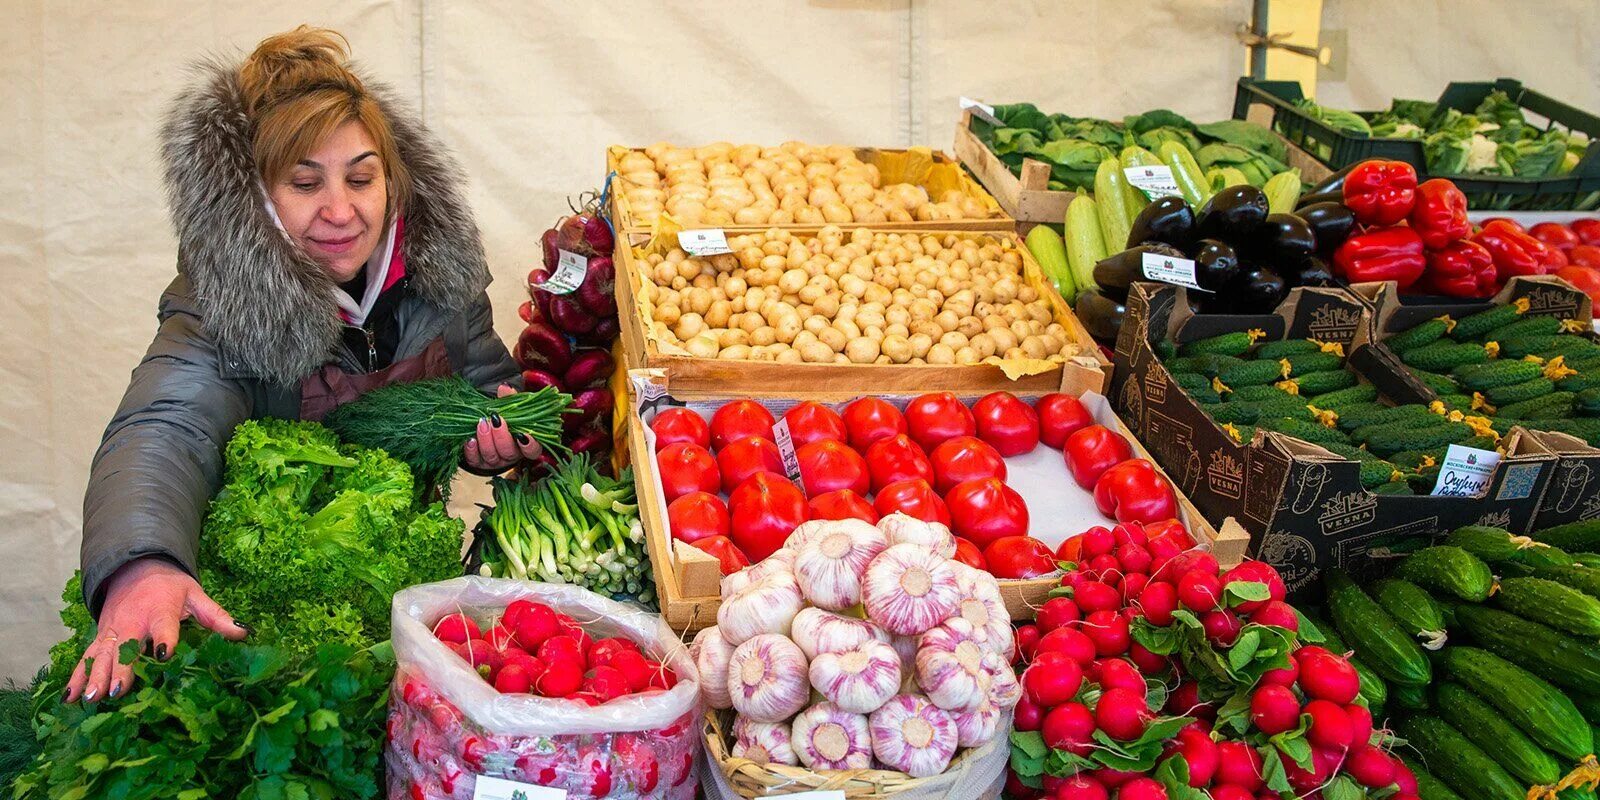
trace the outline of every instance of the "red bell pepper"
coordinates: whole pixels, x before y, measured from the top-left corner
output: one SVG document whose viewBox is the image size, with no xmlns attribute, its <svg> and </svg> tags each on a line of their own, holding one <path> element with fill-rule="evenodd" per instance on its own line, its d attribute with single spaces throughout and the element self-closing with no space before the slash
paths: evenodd
<svg viewBox="0 0 1600 800">
<path fill-rule="evenodd" d="M 1582 243 L 1576 233 L 1569 227 L 1560 223 L 1544 222 L 1533 225 L 1529 230 L 1529 234 L 1552 247 L 1562 250 L 1569 250 Z"/>
<path fill-rule="evenodd" d="M 1405 219 L 1411 211 L 1417 199 L 1418 178 L 1415 169 L 1405 162 L 1380 160 L 1371 160 L 1357 165 L 1347 176 L 1342 190 L 1344 203 L 1355 215 L 1357 222 L 1364 225 L 1394 225 Z"/>
<path fill-rule="evenodd" d="M 1593 303 L 1600 303 L 1600 270 L 1576 266 L 1571 266 L 1560 269 L 1555 275 L 1566 280 L 1578 289 L 1588 295 Z"/>
<path fill-rule="evenodd" d="M 1352 283 L 1380 281 L 1395 281 L 1401 290 L 1407 289 L 1420 278 L 1426 267 L 1423 242 L 1417 232 L 1407 227 L 1392 227 L 1372 230 L 1349 237 L 1336 250 L 1333 257 L 1334 267 L 1341 276 Z"/>
<path fill-rule="evenodd" d="M 1593 267 L 1600 267 L 1600 248 L 1594 245 L 1580 244 L 1571 249 L 1568 254 L 1569 264 L 1576 266 Z"/>
<path fill-rule="evenodd" d="M 1527 233 L 1516 224 L 1506 220 L 1490 220 L 1472 239 L 1487 248 L 1493 257 L 1501 279 L 1506 280 L 1513 276 L 1550 274 L 1565 264 L 1565 257 Z"/>
<path fill-rule="evenodd" d="M 1584 245 L 1600 245 L 1600 218 L 1586 218 L 1573 221 L 1569 226 L 1573 232 Z"/>
<path fill-rule="evenodd" d="M 1481 298 L 1492 295 L 1499 289 L 1500 283 L 1492 255 L 1485 247 L 1475 242 L 1463 240 L 1454 242 L 1443 248 L 1427 250 L 1427 270 L 1421 283 L 1429 292 L 1457 297 Z"/>
<path fill-rule="evenodd" d="M 1416 201 L 1408 217 L 1410 227 L 1418 233 L 1429 250 L 1443 249 L 1449 245 L 1470 235 L 1471 229 L 1467 213 L 1467 199 L 1452 181 L 1435 178 L 1418 185 Z"/>
</svg>

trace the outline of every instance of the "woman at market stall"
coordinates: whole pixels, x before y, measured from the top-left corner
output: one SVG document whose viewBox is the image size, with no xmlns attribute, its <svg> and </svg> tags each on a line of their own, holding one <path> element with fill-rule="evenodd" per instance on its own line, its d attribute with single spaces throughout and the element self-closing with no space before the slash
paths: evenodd
<svg viewBox="0 0 1600 800">
<path fill-rule="evenodd" d="M 353 72 L 340 34 L 303 27 L 265 39 L 241 65 L 202 64 L 196 83 L 179 96 L 162 129 L 167 190 L 178 241 L 178 274 L 160 298 L 157 335 L 137 369 L 94 459 L 85 499 L 81 561 L 85 599 L 98 621 L 98 634 L 71 677 L 66 701 L 121 695 L 131 687 L 132 671 L 116 657 L 122 642 L 136 641 L 146 653 L 164 660 L 176 644 L 181 621 L 190 619 L 233 640 L 247 636 L 249 620 L 235 621 L 198 585 L 195 564 L 204 512 L 224 469 L 223 447 L 240 421 L 265 416 L 319 420 L 335 407 L 385 384 L 457 374 L 487 392 L 509 393 L 520 374 L 493 327 L 484 254 L 455 163 L 429 131 L 400 107 L 390 92 Z M 475 438 L 464 443 L 464 464 L 475 473 L 491 474 L 538 455 L 538 444 L 495 419 L 481 421 Z"/>
</svg>

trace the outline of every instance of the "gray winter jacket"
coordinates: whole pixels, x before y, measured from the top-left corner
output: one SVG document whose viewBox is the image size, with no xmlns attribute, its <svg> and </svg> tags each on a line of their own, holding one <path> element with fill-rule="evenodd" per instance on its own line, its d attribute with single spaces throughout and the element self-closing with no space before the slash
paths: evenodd
<svg viewBox="0 0 1600 800">
<path fill-rule="evenodd" d="M 136 370 L 93 460 L 84 505 L 81 562 L 86 602 L 97 616 L 103 601 L 103 580 L 129 561 L 146 556 L 163 557 L 195 574 L 198 539 L 209 499 L 221 482 L 224 446 L 236 425 L 249 418 L 298 415 L 300 380 L 330 362 L 349 372 L 361 372 L 360 360 L 343 344 L 333 282 L 324 271 L 288 241 L 268 215 L 254 168 L 250 132 L 232 65 L 208 63 L 199 66 L 200 80 L 176 100 L 162 129 L 167 191 L 178 242 L 178 275 L 160 299 L 156 337 Z M 486 288 L 491 280 L 475 223 L 464 198 L 460 169 L 439 143 L 385 88 L 368 81 L 390 120 L 400 155 L 415 182 L 401 245 L 412 290 L 396 310 L 401 331 L 395 361 L 414 356 L 442 335 L 450 349 L 452 366 L 464 377 L 485 390 L 521 379 L 515 364 L 494 331 Z"/>
</svg>

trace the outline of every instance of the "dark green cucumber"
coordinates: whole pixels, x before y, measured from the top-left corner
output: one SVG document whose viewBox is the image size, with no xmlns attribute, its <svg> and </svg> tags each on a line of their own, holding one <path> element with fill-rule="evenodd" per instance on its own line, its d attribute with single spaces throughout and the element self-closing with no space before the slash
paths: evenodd
<svg viewBox="0 0 1600 800">
<path fill-rule="evenodd" d="M 1498 326 L 1484 334 L 1484 338 L 1492 340 L 1502 340 L 1534 335 L 1553 335 L 1559 333 L 1562 329 L 1562 320 L 1549 316 L 1535 316 L 1525 318 L 1502 326 Z"/>
<path fill-rule="evenodd" d="M 1510 721 L 1541 746 L 1560 756 L 1574 761 L 1593 753 L 1592 731 L 1570 699 L 1548 682 L 1486 650 L 1464 647 L 1448 647 L 1443 652 L 1441 662 L 1444 672 L 1501 711 Z"/>
<path fill-rule="evenodd" d="M 1490 363 L 1464 366 L 1456 369 L 1453 374 L 1457 382 L 1462 388 L 1473 391 L 1483 391 L 1503 386 L 1513 385 L 1543 377 L 1544 366 L 1536 362 L 1513 360 L 1497 360 Z"/>
<path fill-rule="evenodd" d="M 1559 582 L 1535 577 L 1510 577 L 1502 580 L 1492 600 L 1499 607 L 1531 621 L 1541 623 L 1576 635 L 1593 639 L 1600 636 L 1600 600 Z"/>
<path fill-rule="evenodd" d="M 1458 320 L 1448 334 L 1453 338 L 1464 341 L 1477 338 L 1493 330 L 1500 329 L 1517 322 L 1525 312 L 1523 304 L 1504 304 L 1465 316 Z"/>
<path fill-rule="evenodd" d="M 1398 724 L 1397 731 L 1419 753 L 1434 775 L 1438 776 L 1464 797 L 1473 800 L 1524 800 L 1526 788 L 1455 728 L 1438 717 L 1423 714 L 1409 717 Z"/>
<path fill-rule="evenodd" d="M 1266 384 L 1281 380 L 1284 376 L 1281 365 L 1277 362 L 1268 360 L 1251 360 L 1219 370 L 1216 376 L 1224 385 L 1234 388 L 1250 385 Z"/>
<path fill-rule="evenodd" d="M 1249 352 L 1255 341 L 1264 334 L 1258 330 L 1248 330 L 1229 333 L 1194 341 L 1181 345 L 1178 351 L 1181 356 L 1216 354 L 1236 357 L 1240 357 Z"/>
<path fill-rule="evenodd" d="M 1461 392 L 1459 385 L 1449 376 L 1412 367 L 1408 370 L 1417 380 L 1440 396 L 1453 395 Z"/>
<path fill-rule="evenodd" d="M 1338 353 L 1330 352 L 1316 352 L 1291 355 L 1278 360 L 1288 364 L 1287 377 L 1296 377 L 1315 372 L 1343 369 L 1344 357 Z"/>
<path fill-rule="evenodd" d="M 1486 563 L 1459 547 L 1442 545 L 1425 548 L 1407 557 L 1396 570 L 1395 575 L 1411 581 L 1431 590 L 1442 592 L 1470 602 L 1481 602 L 1489 597 L 1494 584 L 1493 574 Z"/>
<path fill-rule="evenodd" d="M 1509 722 L 1492 706 L 1459 684 L 1447 681 L 1436 686 L 1434 698 L 1438 715 L 1481 749 L 1513 776 L 1527 784 L 1550 784 L 1560 779 L 1564 772 L 1558 762 Z"/>
<path fill-rule="evenodd" d="M 1381 708 L 1386 704 L 1388 697 L 1388 686 L 1381 676 L 1356 655 L 1337 634 L 1336 626 L 1326 620 L 1305 615 L 1305 622 L 1302 628 L 1308 627 L 1318 632 L 1324 641 L 1323 647 L 1331 652 L 1342 655 L 1351 654 L 1349 661 L 1358 674 L 1360 696 L 1365 699 L 1370 708 Z"/>
<path fill-rule="evenodd" d="M 1390 688 L 1389 698 L 1394 709 L 1413 712 L 1428 710 L 1431 706 L 1426 686 L 1415 686 L 1395 683 Z"/>
<path fill-rule="evenodd" d="M 1263 343 L 1254 352 L 1255 358 L 1277 360 L 1288 356 L 1306 353 L 1317 352 L 1322 349 L 1318 343 L 1308 339 L 1290 339 Z"/>
<path fill-rule="evenodd" d="M 1492 566 L 1498 566 L 1508 563 L 1519 563 L 1531 566 L 1567 566 L 1573 563 L 1572 557 L 1558 548 L 1524 537 L 1515 537 L 1506 529 L 1473 525 L 1460 528 L 1454 531 L 1445 539 L 1444 544 L 1461 547 Z"/>
<path fill-rule="evenodd" d="M 1440 341 L 1456 324 L 1447 316 L 1425 321 L 1405 331 L 1393 335 L 1382 341 L 1394 353 L 1401 353 Z"/>
<path fill-rule="evenodd" d="M 1490 357 L 1484 346 L 1473 344 L 1459 344 L 1448 342 L 1438 342 L 1433 344 L 1408 350 L 1401 354 L 1401 359 L 1407 365 L 1417 369 L 1432 371 L 1448 371 L 1467 364 L 1478 364 L 1487 362 Z"/>
<path fill-rule="evenodd" d="M 1484 606 L 1460 604 L 1453 608 L 1458 632 L 1493 653 L 1553 683 L 1570 690 L 1600 690 L 1600 645 L 1591 640 L 1582 640 L 1542 624 L 1525 619 L 1515 614 Z"/>
<path fill-rule="evenodd" d="M 1490 388 L 1483 392 L 1485 399 L 1496 407 L 1535 399 L 1555 392 L 1555 386 L 1549 379 L 1542 376 L 1518 383 Z"/>
<path fill-rule="evenodd" d="M 1211 379 L 1197 373 L 1173 373 L 1173 381 L 1198 403 L 1217 403 L 1223 400 L 1214 387 Z"/>
<path fill-rule="evenodd" d="M 1315 402 L 1311 398 L 1353 387 L 1358 383 L 1354 373 L 1343 369 L 1310 372 L 1290 379 L 1297 387 L 1300 395 L 1308 398 L 1308 402 Z"/>
<path fill-rule="evenodd" d="M 1230 401 L 1246 401 L 1250 402 L 1269 401 L 1276 401 L 1286 399 L 1293 400 L 1294 398 L 1286 392 L 1271 384 L 1258 384 L 1231 388 L 1229 395 Z"/>
<path fill-rule="evenodd" d="M 1496 416 L 1508 418 L 1533 420 L 1569 417 L 1576 400 L 1576 393 L 1557 391 L 1532 399 L 1509 404 L 1496 410 Z"/>
<path fill-rule="evenodd" d="M 1463 800 L 1460 795 L 1456 794 L 1451 788 L 1429 771 L 1421 761 L 1410 753 L 1398 747 L 1395 752 L 1412 773 L 1417 783 L 1417 800 Z"/>
<path fill-rule="evenodd" d="M 1244 363 L 1244 359 L 1212 354 L 1207 355 L 1185 356 L 1167 360 L 1164 364 L 1170 373 L 1194 373 L 1201 374 L 1209 378 L 1217 376 L 1220 371 Z"/>
<path fill-rule="evenodd" d="M 1408 404 L 1399 406 L 1372 406 L 1352 408 L 1339 412 L 1339 426 L 1346 430 L 1353 430 L 1364 427 L 1402 422 L 1415 423 L 1425 421 L 1432 421 L 1440 417 L 1422 404 Z"/>
<path fill-rule="evenodd" d="M 1600 550 L 1600 519 L 1588 519 L 1547 528 L 1531 533 L 1533 538 L 1571 552 L 1576 551 L 1583 552 Z"/>
<path fill-rule="evenodd" d="M 1319 444 L 1330 443 L 1348 443 L 1348 437 L 1336 428 L 1331 428 L 1315 422 L 1285 417 L 1271 419 L 1258 419 L 1258 426 L 1270 430 L 1276 431 L 1305 441 Z"/>
<path fill-rule="evenodd" d="M 1372 597 L 1405 631 L 1417 639 L 1427 649 L 1436 650 L 1442 647 L 1446 640 L 1446 628 L 1442 610 L 1430 594 L 1415 584 L 1402 579 L 1392 578 L 1375 582 L 1370 587 Z"/>
<path fill-rule="evenodd" d="M 1348 388 L 1317 395 L 1315 401 L 1311 403 L 1319 408 L 1342 413 L 1348 406 L 1362 406 L 1371 405 L 1376 399 L 1377 394 L 1376 387 L 1370 384 L 1361 384 Z"/>
<path fill-rule="evenodd" d="M 1428 658 L 1407 632 L 1393 619 L 1342 570 L 1329 570 L 1325 577 L 1328 610 L 1343 639 L 1352 645 L 1356 653 L 1386 680 L 1395 685 L 1424 686 L 1429 683 L 1432 673 Z M 1390 686 L 1390 695 L 1394 695 L 1396 686 Z"/>
<path fill-rule="evenodd" d="M 1551 580 L 1581 591 L 1592 597 L 1600 598 L 1600 570 L 1576 565 L 1570 566 L 1547 566 L 1533 567 L 1521 564 L 1507 564 L 1502 567 L 1507 575 L 1524 576 L 1530 575 Z"/>
</svg>

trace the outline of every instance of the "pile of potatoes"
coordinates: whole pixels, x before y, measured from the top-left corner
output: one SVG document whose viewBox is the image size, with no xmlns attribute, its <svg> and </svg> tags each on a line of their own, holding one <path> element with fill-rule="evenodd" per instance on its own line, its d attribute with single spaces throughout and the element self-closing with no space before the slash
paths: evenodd
<svg viewBox="0 0 1600 800">
<path fill-rule="evenodd" d="M 703 257 L 690 256 L 680 249 L 644 257 L 642 267 L 652 336 L 697 357 L 794 363 L 967 365 L 992 357 L 1050 359 L 1078 354 L 1078 346 L 1053 316 L 1051 306 L 1024 277 L 1022 255 L 1010 242 L 982 234 L 925 235 L 842 229 L 829 224 L 812 237 L 778 229 L 728 238 L 732 253 Z"/>
<path fill-rule="evenodd" d="M 648 227 L 664 212 L 687 227 L 703 226 L 911 222 L 986 218 L 990 214 L 981 202 L 956 190 L 948 190 L 936 202 L 923 187 L 906 183 L 883 185 L 877 166 L 860 161 L 852 148 L 841 146 L 815 146 L 791 142 L 775 147 L 718 143 L 692 149 L 659 143 L 624 155 L 618 165 L 619 183 L 634 223 Z"/>
</svg>

